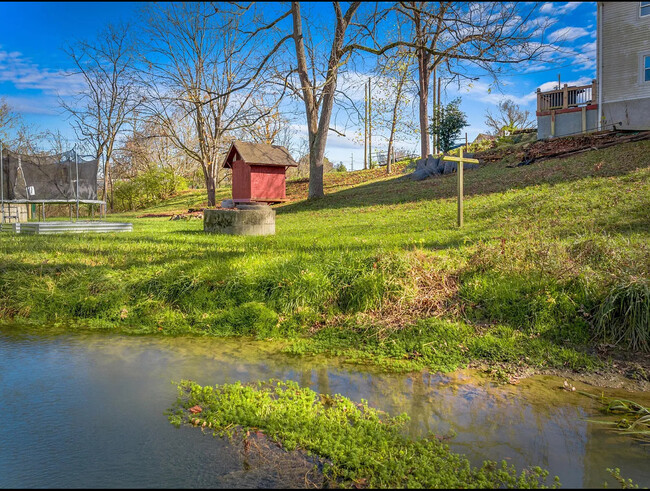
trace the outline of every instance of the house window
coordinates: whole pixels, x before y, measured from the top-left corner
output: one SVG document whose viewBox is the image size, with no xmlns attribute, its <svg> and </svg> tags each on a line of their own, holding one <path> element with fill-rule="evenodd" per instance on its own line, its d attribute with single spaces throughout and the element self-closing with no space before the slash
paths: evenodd
<svg viewBox="0 0 650 491">
<path fill-rule="evenodd" d="M 640 4 L 640 15 L 641 17 L 650 15 L 650 1 L 641 1 Z"/>
<path fill-rule="evenodd" d="M 646 55 L 645 57 L 644 55 L 644 81 L 646 82 L 650 82 L 650 55 Z"/>
</svg>

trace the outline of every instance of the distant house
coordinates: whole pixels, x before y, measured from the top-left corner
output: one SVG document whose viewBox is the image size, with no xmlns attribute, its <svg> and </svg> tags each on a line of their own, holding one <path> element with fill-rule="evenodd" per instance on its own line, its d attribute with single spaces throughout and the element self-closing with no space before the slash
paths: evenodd
<svg viewBox="0 0 650 491">
<path fill-rule="evenodd" d="M 480 132 L 472 143 L 477 143 L 483 141 L 493 141 L 497 139 L 499 137 Z"/>
<path fill-rule="evenodd" d="M 602 129 L 612 129 L 613 125 L 620 129 L 641 130 L 650 130 L 650 0 L 639 2 L 597 2 L 598 25 L 597 48 L 597 75 L 599 83 L 598 103 L 599 119 L 602 123 Z"/>
<path fill-rule="evenodd" d="M 597 2 L 597 79 L 590 84 L 581 86 L 558 86 L 553 90 L 542 92 L 537 90 L 537 107 L 538 139 L 572 135 L 605 129 L 650 130 L 650 1 L 635 2 Z"/>
</svg>

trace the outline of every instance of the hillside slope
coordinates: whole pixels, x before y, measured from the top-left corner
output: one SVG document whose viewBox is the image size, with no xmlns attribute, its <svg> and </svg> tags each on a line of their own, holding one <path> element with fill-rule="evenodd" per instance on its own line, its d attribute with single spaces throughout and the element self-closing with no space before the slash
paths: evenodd
<svg viewBox="0 0 650 491">
<path fill-rule="evenodd" d="M 134 233 L 78 236 L 0 236 L 0 318 L 7 322 L 37 325 L 41 329 L 80 327 L 138 333 L 226 335 L 251 335 L 284 340 L 285 350 L 297 354 L 328 352 L 346 356 L 350 360 L 385 364 L 394 368 L 412 369 L 425 366 L 446 370 L 473 362 L 582 370 L 601 365 L 596 347 L 612 354 L 612 340 L 595 338 L 594 323 L 601 306 L 616 286 L 631 284 L 642 292 L 650 271 L 650 142 L 637 142 L 517 168 L 494 164 L 466 174 L 465 228 L 456 228 L 455 175 L 414 182 L 399 173 L 356 184 L 354 173 L 338 176 L 324 199 L 295 201 L 278 207 L 275 237 L 243 237 L 204 235 L 201 220 L 171 221 L 167 218 L 134 218 L 134 214 L 111 218 L 133 220 Z M 647 359 L 637 354 L 629 369 L 636 374 L 648 373 Z"/>
</svg>

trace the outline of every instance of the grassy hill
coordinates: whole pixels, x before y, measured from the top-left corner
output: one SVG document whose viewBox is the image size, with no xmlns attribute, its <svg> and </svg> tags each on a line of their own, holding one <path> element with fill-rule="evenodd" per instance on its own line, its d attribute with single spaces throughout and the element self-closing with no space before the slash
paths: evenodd
<svg viewBox="0 0 650 491">
<path fill-rule="evenodd" d="M 293 354 L 330 353 L 346 356 L 350 361 L 379 363 L 394 369 L 430 368 L 448 370 L 471 363 L 586 369 L 601 365 L 596 347 L 614 343 L 616 332 L 603 331 L 604 305 L 622 308 L 628 300 L 642 313 L 648 299 L 647 281 L 650 265 L 650 141 L 626 144 L 517 168 L 495 163 L 465 174 L 465 227 L 456 228 L 455 175 L 414 182 L 404 176 L 402 165 L 389 177 L 383 169 L 326 175 L 326 198 L 306 202 L 306 181 L 289 181 L 286 192 L 296 200 L 278 207 L 275 237 L 240 237 L 203 234 L 201 220 L 171 221 L 167 218 L 136 218 L 144 214 L 182 211 L 203 206 L 203 194 L 192 190 L 152 209 L 109 217 L 134 222 L 133 234 L 0 237 L 0 320 L 51 330 L 82 328 L 134 333 L 244 335 L 280 340 L 282 349 Z M 619 328 L 639 338 L 650 335 L 642 320 Z M 628 335 L 618 343 L 622 348 L 631 342 Z M 228 196 L 228 190 L 220 190 L 218 200 Z M 646 373 L 647 361 L 635 373 Z"/>
</svg>

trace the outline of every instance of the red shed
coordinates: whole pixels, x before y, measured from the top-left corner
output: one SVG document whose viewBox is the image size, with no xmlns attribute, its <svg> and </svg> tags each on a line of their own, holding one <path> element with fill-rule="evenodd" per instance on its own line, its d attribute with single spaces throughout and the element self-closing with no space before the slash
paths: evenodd
<svg viewBox="0 0 650 491">
<path fill-rule="evenodd" d="M 294 167 L 298 165 L 293 159 L 286 148 L 281 146 L 259 143 L 251 143 L 239 141 L 234 141 L 227 153 L 222 168 L 232 168 L 232 197 L 234 202 L 281 202 L 286 200 L 285 172 L 287 167 Z"/>
</svg>

